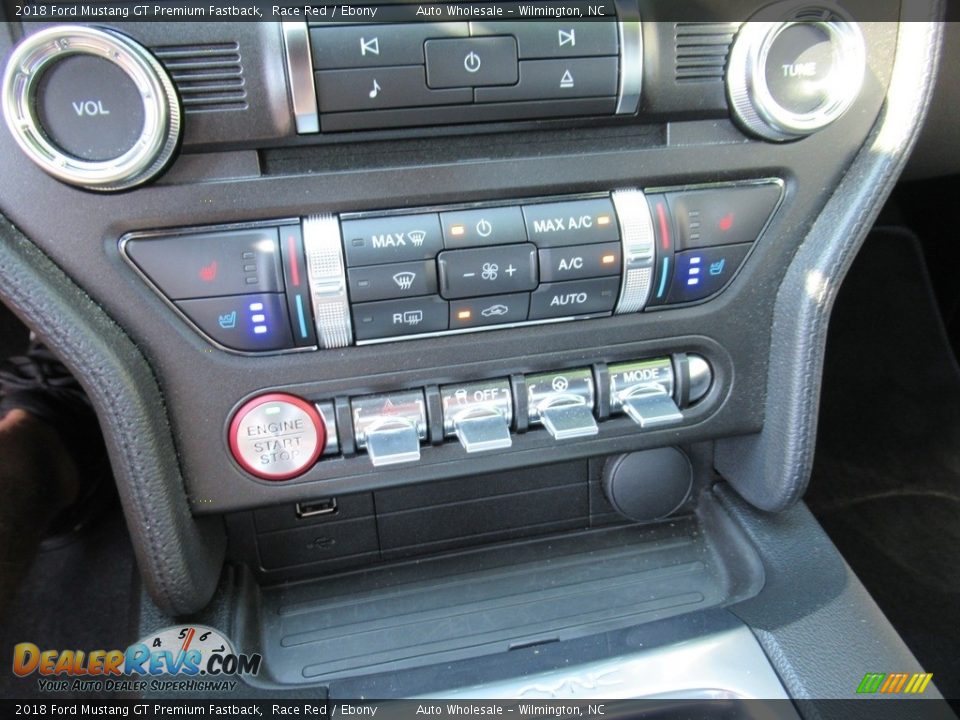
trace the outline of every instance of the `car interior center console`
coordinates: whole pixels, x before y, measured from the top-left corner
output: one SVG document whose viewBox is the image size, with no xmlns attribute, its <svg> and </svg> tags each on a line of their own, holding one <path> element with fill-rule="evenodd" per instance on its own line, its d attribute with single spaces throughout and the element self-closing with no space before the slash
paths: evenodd
<svg viewBox="0 0 960 720">
<path fill-rule="evenodd" d="M 474 5 L 446 4 L 443 18 L 416 18 L 409 3 L 386 4 L 373 22 L 309 18 L 223 23 L 30 19 L 5 24 L 0 210 L 91 301 L 76 311 L 104 314 L 144 368 L 163 403 L 97 401 L 107 419 L 115 465 L 161 453 L 172 470 L 157 486 L 117 473 L 139 554 L 154 600 L 165 613 L 198 612 L 211 597 L 223 558 L 242 570 L 227 594 L 264 611 L 241 640 L 264 651 L 276 684 L 316 685 L 492 654 L 543 640 L 568 641 L 735 604 L 761 593 L 764 559 L 734 518 L 746 506 L 786 512 L 803 492 L 805 459 L 768 437 L 791 422 L 802 444 L 811 440 L 817 363 L 798 356 L 817 333 L 876 198 L 855 183 L 860 162 L 897 162 L 908 141 L 878 141 L 906 46 L 899 3 L 751 3 L 686 10 L 658 0 L 619 0 L 576 18 L 488 18 Z M 405 611 L 435 629 L 476 600 L 482 643 L 439 630 L 428 648 L 404 624 Z M 169 437 L 153 444 L 133 433 L 148 405 Z M 338 621 L 352 661 L 339 660 L 324 616 Z M 504 598 L 521 592 L 530 612 L 519 624 Z M 340 596 L 366 599 L 352 617 L 338 609 Z M 570 573 L 550 592 L 549 564 Z M 717 499 L 716 483 L 736 489 L 742 499 Z M 523 589 L 513 585 L 521 566 L 530 571 Z M 639 610 L 636 588 L 651 589 Z"/>
</svg>

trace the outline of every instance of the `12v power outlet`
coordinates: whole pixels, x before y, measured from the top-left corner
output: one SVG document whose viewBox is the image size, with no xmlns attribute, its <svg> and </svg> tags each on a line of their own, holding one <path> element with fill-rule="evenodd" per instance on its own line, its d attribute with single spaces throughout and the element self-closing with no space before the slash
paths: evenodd
<svg viewBox="0 0 960 720">
<path fill-rule="evenodd" d="M 261 479 L 276 481 L 287 480 L 301 475 L 313 465 L 322 453 L 327 442 L 326 425 L 315 406 L 297 397 L 281 393 L 272 393 L 253 399 L 240 408 L 234 417 L 229 430 L 229 443 L 234 458 L 245 470 Z"/>
</svg>

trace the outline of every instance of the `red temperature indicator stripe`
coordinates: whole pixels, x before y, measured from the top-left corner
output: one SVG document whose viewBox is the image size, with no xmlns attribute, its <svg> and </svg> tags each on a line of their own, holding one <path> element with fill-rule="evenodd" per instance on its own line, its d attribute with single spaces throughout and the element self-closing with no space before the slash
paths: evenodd
<svg viewBox="0 0 960 720">
<path fill-rule="evenodd" d="M 295 287 L 300 287 L 300 278 L 296 244 L 296 238 L 291 234 L 288 238 L 288 244 L 291 267 L 292 282 Z"/>
<path fill-rule="evenodd" d="M 661 233 L 661 241 L 663 249 L 666 250 L 670 250 L 671 241 L 664 203 L 662 201 L 658 201 L 656 205 L 659 225 Z"/>
</svg>

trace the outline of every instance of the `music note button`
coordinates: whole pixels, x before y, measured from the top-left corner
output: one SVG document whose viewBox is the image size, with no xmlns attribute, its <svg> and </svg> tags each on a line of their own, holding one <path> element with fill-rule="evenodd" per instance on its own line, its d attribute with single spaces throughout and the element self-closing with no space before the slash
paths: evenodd
<svg viewBox="0 0 960 720">
<path fill-rule="evenodd" d="M 434 90 L 427 87 L 425 70 L 420 66 L 379 67 L 366 69 L 326 70 L 316 72 L 316 82 L 320 109 L 323 113 L 454 104 L 471 104 L 473 99 L 473 91 L 469 88 Z"/>
</svg>

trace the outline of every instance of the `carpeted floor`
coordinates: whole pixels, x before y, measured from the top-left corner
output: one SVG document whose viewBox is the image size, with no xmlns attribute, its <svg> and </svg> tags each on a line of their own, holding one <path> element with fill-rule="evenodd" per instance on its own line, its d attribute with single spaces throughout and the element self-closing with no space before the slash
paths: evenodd
<svg viewBox="0 0 960 720">
<path fill-rule="evenodd" d="M 806 500 L 833 540 L 946 697 L 960 698 L 960 424 L 960 373 L 934 299 L 918 240 L 905 230 L 874 230 L 843 286 L 830 324 L 816 457 L 811 487 Z"/>
</svg>

